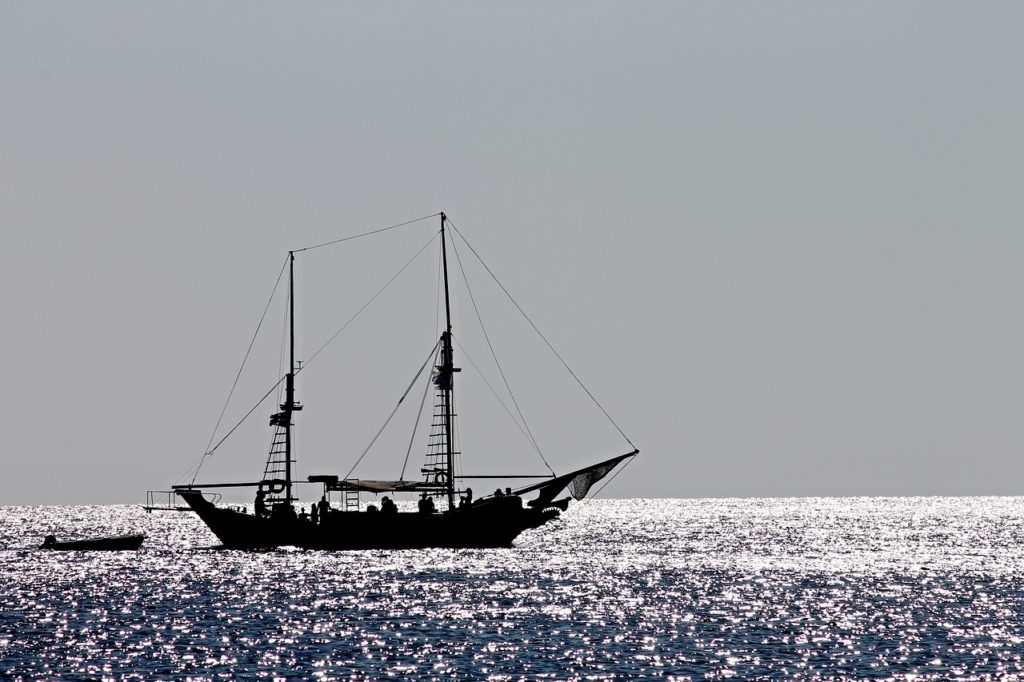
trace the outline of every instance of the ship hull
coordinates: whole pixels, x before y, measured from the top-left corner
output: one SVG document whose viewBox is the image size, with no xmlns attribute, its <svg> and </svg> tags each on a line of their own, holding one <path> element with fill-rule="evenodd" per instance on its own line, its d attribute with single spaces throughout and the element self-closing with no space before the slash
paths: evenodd
<svg viewBox="0 0 1024 682">
<path fill-rule="evenodd" d="M 467 508 L 432 514 L 359 511 L 345 512 L 333 510 L 317 525 L 304 519 L 284 517 L 268 518 L 216 506 L 204 498 L 198 490 L 179 493 L 227 549 L 261 549 L 285 546 L 324 550 L 410 549 L 435 548 L 491 548 L 512 547 L 514 539 L 525 530 L 538 527 L 559 515 L 558 508 L 540 510 L 523 507 L 521 499 L 515 496 L 481 501 Z"/>
</svg>

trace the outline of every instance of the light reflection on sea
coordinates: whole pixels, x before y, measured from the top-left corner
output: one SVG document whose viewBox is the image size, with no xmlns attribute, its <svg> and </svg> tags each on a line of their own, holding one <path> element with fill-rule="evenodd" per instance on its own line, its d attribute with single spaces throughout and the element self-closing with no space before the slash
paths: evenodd
<svg viewBox="0 0 1024 682">
<path fill-rule="evenodd" d="M 368 679 L 751 679 L 994 679 L 1022 676 L 1024 644 L 1024 498 L 819 498 L 727 500 L 598 500 L 574 506 L 562 520 L 522 536 L 515 549 L 329 553 L 304 551 L 238 552 L 212 549 L 216 541 L 192 514 L 146 514 L 138 507 L 0 507 L 0 678 L 48 679 L 261 678 Z M 44 535 L 91 536 L 134 531 L 148 533 L 142 551 L 121 553 L 48 552 L 35 549 Z"/>
</svg>

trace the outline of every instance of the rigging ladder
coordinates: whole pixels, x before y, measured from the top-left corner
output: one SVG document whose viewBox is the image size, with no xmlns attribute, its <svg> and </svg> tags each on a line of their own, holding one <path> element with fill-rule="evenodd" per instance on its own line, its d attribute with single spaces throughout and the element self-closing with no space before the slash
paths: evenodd
<svg viewBox="0 0 1024 682">
<path fill-rule="evenodd" d="M 444 390 L 441 386 L 437 387 L 435 399 L 435 406 L 430 433 L 428 438 L 427 451 L 425 458 L 425 465 L 420 469 L 426 481 L 441 487 L 447 485 L 446 478 L 448 474 L 447 459 L 447 446 L 445 424 L 446 417 L 445 413 Z M 457 456 L 462 453 L 453 450 L 452 455 Z M 453 419 L 458 415 L 453 411 L 451 415 Z"/>
<path fill-rule="evenodd" d="M 263 481 L 279 481 L 283 483 L 286 477 L 289 464 L 294 464 L 295 460 L 288 461 L 289 457 L 286 446 L 288 425 L 278 424 L 274 434 L 264 472 Z M 276 493 L 272 486 L 266 495 L 265 502 L 269 508 L 273 503 L 284 502 L 287 492 L 283 489 Z"/>
</svg>

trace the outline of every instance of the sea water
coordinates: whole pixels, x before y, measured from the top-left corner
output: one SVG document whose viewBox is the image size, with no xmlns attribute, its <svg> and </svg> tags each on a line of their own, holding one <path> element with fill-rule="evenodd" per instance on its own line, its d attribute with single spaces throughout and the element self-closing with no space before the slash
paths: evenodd
<svg viewBox="0 0 1024 682">
<path fill-rule="evenodd" d="M 137 506 L 0 507 L 0 679 L 404 679 L 425 680 L 798 679 L 1009 679 L 1024 675 L 1024 498 L 819 498 L 719 500 L 598 500 L 572 506 L 563 519 L 522 535 L 513 549 L 337 552 L 282 550 L 257 552 L 219 551 L 214 538 L 191 513 L 146 513 Z M 64 539 L 137 531 L 149 536 L 140 552 L 50 552 L 35 548 L 49 532 Z"/>
</svg>

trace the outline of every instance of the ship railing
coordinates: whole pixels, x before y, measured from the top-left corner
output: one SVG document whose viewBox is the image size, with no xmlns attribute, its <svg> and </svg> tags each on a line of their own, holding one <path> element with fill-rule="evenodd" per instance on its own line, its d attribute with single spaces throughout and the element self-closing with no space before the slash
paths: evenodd
<svg viewBox="0 0 1024 682">
<path fill-rule="evenodd" d="M 178 497 L 175 490 L 148 490 L 146 496 L 146 503 L 143 507 L 147 512 L 160 511 L 175 511 L 182 512 L 191 511 L 191 508 L 186 505 L 181 505 L 178 501 Z M 215 505 L 220 502 L 222 495 L 219 493 L 212 493 L 204 492 L 204 496 Z"/>
</svg>

